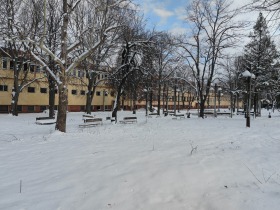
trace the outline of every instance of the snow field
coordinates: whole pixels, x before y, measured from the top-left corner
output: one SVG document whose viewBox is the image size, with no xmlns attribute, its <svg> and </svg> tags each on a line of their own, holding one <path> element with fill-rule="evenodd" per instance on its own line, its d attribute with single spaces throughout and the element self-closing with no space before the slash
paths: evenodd
<svg viewBox="0 0 280 210">
<path fill-rule="evenodd" d="M 16 118 L 9 115 L 0 115 L 1 132 L 0 143 L 0 209 L 15 210 L 92 210 L 114 209 L 125 210 L 137 209 L 150 210 L 179 210 L 183 209 L 194 210 L 243 210 L 261 210 L 265 209 L 274 210 L 279 209 L 280 203 L 280 136 L 279 126 L 280 114 L 276 110 L 271 119 L 267 118 L 268 113 L 263 110 L 263 117 L 251 120 L 251 128 L 246 128 L 244 116 L 236 116 L 232 119 L 224 117 L 200 119 L 194 116 L 189 119 L 172 120 L 172 117 L 146 118 L 144 112 L 137 112 L 138 124 L 112 124 L 104 119 L 111 113 L 93 113 L 98 117 L 102 117 L 105 125 L 82 129 L 77 126 L 82 123 L 82 113 L 69 113 L 67 121 L 67 133 L 61 133 L 54 130 L 54 125 L 35 125 L 35 118 L 45 114 L 23 114 Z M 124 116 L 132 116 L 131 112 L 119 112 L 119 120 Z M 22 184 L 20 194 L 20 181 Z"/>
</svg>

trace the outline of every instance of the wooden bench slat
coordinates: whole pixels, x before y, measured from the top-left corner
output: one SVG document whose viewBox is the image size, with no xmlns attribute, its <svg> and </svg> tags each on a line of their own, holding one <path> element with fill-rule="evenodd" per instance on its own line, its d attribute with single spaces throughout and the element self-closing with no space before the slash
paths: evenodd
<svg viewBox="0 0 280 210">
<path fill-rule="evenodd" d="M 103 124 L 102 119 L 103 118 L 87 118 L 89 119 L 84 119 L 84 124 L 80 124 L 79 127 L 88 127 L 92 126 L 101 125 Z"/>
<path fill-rule="evenodd" d="M 123 120 L 120 121 L 120 123 L 132 123 L 137 122 L 137 117 L 124 117 Z"/>
<path fill-rule="evenodd" d="M 94 118 L 96 116 L 90 115 L 83 115 L 84 118 Z"/>
<path fill-rule="evenodd" d="M 55 117 L 36 117 L 36 121 L 39 120 L 44 120 L 55 119 Z"/>
</svg>

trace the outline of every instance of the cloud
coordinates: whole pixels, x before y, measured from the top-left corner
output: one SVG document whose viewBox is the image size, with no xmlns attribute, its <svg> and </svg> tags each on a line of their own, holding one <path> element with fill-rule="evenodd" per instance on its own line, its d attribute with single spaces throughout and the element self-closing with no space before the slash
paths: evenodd
<svg viewBox="0 0 280 210">
<path fill-rule="evenodd" d="M 166 19 L 174 15 L 174 13 L 165 9 L 154 8 L 153 10 L 155 14 L 164 19 Z"/>
<path fill-rule="evenodd" d="M 185 27 L 174 27 L 170 29 L 169 28 L 169 32 L 172 34 L 177 35 L 181 35 L 186 33 L 188 29 Z"/>
<path fill-rule="evenodd" d="M 178 20 L 186 20 L 187 16 L 187 12 L 185 8 L 183 7 L 179 7 L 175 9 L 175 13 Z"/>
</svg>

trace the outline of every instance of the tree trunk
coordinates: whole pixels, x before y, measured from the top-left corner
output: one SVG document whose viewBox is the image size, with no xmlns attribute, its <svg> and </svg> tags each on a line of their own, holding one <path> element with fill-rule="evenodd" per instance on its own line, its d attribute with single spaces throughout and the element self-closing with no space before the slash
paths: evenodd
<svg viewBox="0 0 280 210">
<path fill-rule="evenodd" d="M 149 109 L 151 113 L 153 110 L 152 104 L 153 100 L 153 93 L 154 92 L 150 91 L 150 102 L 149 106 L 150 104 Z"/>
<path fill-rule="evenodd" d="M 200 104 L 200 112 L 199 115 L 200 113 L 200 117 L 204 118 L 204 116 L 205 104 L 206 103 L 202 102 Z"/>
<path fill-rule="evenodd" d="M 12 115 L 14 116 L 18 116 L 18 101 L 20 92 L 19 85 L 19 76 L 17 67 L 17 63 L 18 59 L 16 57 L 14 60 L 13 75 L 14 81 L 14 85 L 12 93 L 12 100 L 11 104 L 12 110 Z"/>
<path fill-rule="evenodd" d="M 66 64 L 62 65 L 64 66 L 60 66 L 61 70 L 60 77 L 61 83 L 59 86 L 59 102 L 57 120 L 56 125 L 56 129 L 62 132 L 66 132 L 66 119 L 68 102 L 67 81 L 66 83 L 67 78 L 66 71 Z M 64 12 L 63 18 L 63 22 L 61 30 L 61 59 L 65 61 L 67 61 L 67 31 L 69 19 L 68 15 L 68 4 L 67 0 L 63 0 L 63 14 Z"/>
<path fill-rule="evenodd" d="M 59 84 L 59 101 L 58 112 L 56 124 L 56 130 L 58 130 L 62 132 L 66 132 L 66 122 L 67 112 L 68 100 L 68 96 L 67 87 L 65 83 L 65 78 L 63 78 L 64 80 L 60 86 Z"/>
<path fill-rule="evenodd" d="M 49 76 L 49 81 L 48 79 L 49 83 L 49 117 L 54 117 L 55 115 L 54 111 L 55 107 L 55 90 L 56 84 L 54 80 L 53 80 L 51 76 Z"/>
<path fill-rule="evenodd" d="M 116 119 L 115 120 L 115 123 L 117 123 L 117 112 L 119 107 L 119 103 L 121 94 L 121 88 L 119 88 L 117 94 L 115 101 L 114 108 L 113 106 L 112 118 Z"/>
<path fill-rule="evenodd" d="M 86 112 L 87 114 L 91 114 L 91 112 L 92 108 L 91 110 L 92 98 L 91 91 L 88 91 L 87 95 L 86 93 Z"/>
<path fill-rule="evenodd" d="M 161 101 L 161 83 L 159 83 L 158 88 L 158 99 L 157 104 L 158 102 L 157 106 L 158 110 L 157 111 L 157 115 L 160 115 L 160 111 L 161 105 L 160 107 L 161 103 L 160 105 Z"/>
<path fill-rule="evenodd" d="M 199 109 L 200 107 L 199 116 L 203 118 L 204 118 L 205 103 L 205 100 L 203 99 L 203 95 L 200 96 L 200 100 L 199 107 L 200 105 Z"/>
<path fill-rule="evenodd" d="M 16 91 L 12 97 L 12 101 L 11 105 L 12 109 L 11 111 L 13 116 L 18 116 L 18 103 L 19 93 L 17 92 Z"/>
</svg>

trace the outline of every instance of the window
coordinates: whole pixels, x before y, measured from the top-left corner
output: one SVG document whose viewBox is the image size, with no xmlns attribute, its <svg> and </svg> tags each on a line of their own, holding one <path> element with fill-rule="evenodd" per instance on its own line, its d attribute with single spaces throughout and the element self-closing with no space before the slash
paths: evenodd
<svg viewBox="0 0 280 210">
<path fill-rule="evenodd" d="M 12 60 L 10 60 L 10 69 L 13 70 L 14 66 L 14 61 Z"/>
<path fill-rule="evenodd" d="M 28 70 L 28 64 L 26 63 L 24 63 L 23 67 L 25 72 L 26 71 Z"/>
<path fill-rule="evenodd" d="M 35 93 L 35 87 L 28 87 L 28 92 L 31 93 Z"/>
<path fill-rule="evenodd" d="M 47 93 L 47 88 L 40 88 L 40 92 L 43 93 Z"/>
<path fill-rule="evenodd" d="M 8 112 L 8 106 L 6 105 L 0 105 L 0 112 Z"/>
<path fill-rule="evenodd" d="M 85 90 L 81 90 L 80 93 L 81 95 L 85 95 Z"/>
<path fill-rule="evenodd" d="M 96 96 L 101 96 L 101 92 L 99 91 L 97 91 L 96 94 Z"/>
<path fill-rule="evenodd" d="M 2 58 L 2 69 L 7 69 L 7 58 Z"/>
<path fill-rule="evenodd" d="M 17 106 L 17 111 L 20 112 L 22 112 L 22 106 L 20 105 Z"/>
<path fill-rule="evenodd" d="M 104 96 L 108 96 L 108 92 L 106 91 L 104 91 Z"/>
<path fill-rule="evenodd" d="M 40 72 L 40 66 L 36 66 L 36 72 Z"/>
<path fill-rule="evenodd" d="M 47 106 L 40 106 L 40 112 L 42 112 L 46 110 L 47 108 Z"/>
<path fill-rule="evenodd" d="M 84 77 L 84 71 L 78 71 L 78 77 L 80 77 L 80 78 Z"/>
<path fill-rule="evenodd" d="M 34 112 L 34 106 L 27 106 L 28 112 Z"/>
<path fill-rule="evenodd" d="M 77 95 L 77 90 L 72 90 L 72 94 L 75 95 Z"/>
<path fill-rule="evenodd" d="M 35 65 L 33 64 L 31 65 L 30 66 L 30 72 L 34 73 L 35 69 Z"/>
<path fill-rule="evenodd" d="M 97 110 L 101 110 L 101 106 L 97 106 Z"/>
<path fill-rule="evenodd" d="M 8 86 L 6 85 L 0 85 L 0 91 L 8 91 Z"/>
</svg>

